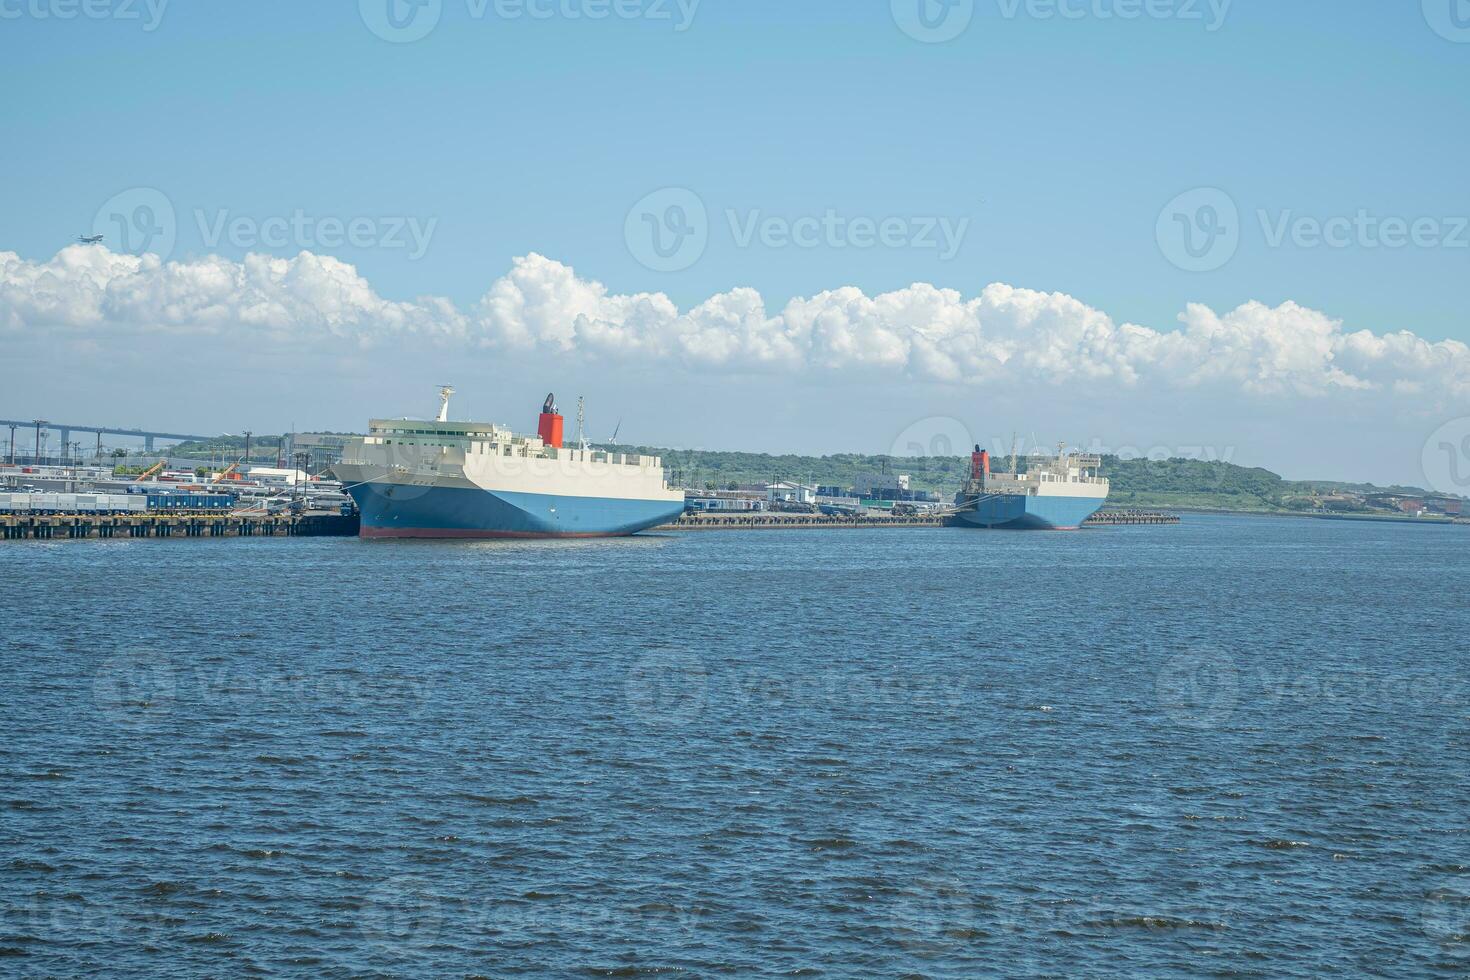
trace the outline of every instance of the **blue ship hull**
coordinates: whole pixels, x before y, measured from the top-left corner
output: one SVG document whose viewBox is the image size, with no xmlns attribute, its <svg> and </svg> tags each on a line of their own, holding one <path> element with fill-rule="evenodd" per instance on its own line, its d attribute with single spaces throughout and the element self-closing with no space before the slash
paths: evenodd
<svg viewBox="0 0 1470 980">
<path fill-rule="evenodd" d="M 682 501 L 666 501 L 570 496 L 370 482 L 347 487 L 361 514 L 361 537 L 502 538 L 602 537 L 627 535 L 674 520 L 684 510 Z"/>
<path fill-rule="evenodd" d="M 973 507 L 959 512 L 951 519 L 952 526 L 1007 529 L 1076 529 L 1102 506 L 1105 498 L 1093 497 L 1038 496 L 1015 494 L 988 494 L 976 498 Z"/>
</svg>

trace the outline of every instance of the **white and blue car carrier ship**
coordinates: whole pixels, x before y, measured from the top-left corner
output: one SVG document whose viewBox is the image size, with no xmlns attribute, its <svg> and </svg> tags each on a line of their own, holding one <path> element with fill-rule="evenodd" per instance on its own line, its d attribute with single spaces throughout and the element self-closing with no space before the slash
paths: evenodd
<svg viewBox="0 0 1470 980">
<path fill-rule="evenodd" d="M 977 446 L 973 452 L 970 479 L 956 497 L 950 523 L 954 526 L 1009 529 L 1076 529 L 1102 506 L 1109 492 L 1109 480 L 1097 474 L 1102 460 L 1098 455 L 1067 452 L 1059 445 L 1057 456 L 1030 456 L 1025 472 L 1017 473 L 1013 449 L 1011 473 L 991 473 L 989 453 Z"/>
<path fill-rule="evenodd" d="M 548 395 L 536 436 L 518 435 L 497 423 L 448 421 L 448 404 L 453 388 L 441 388 L 442 404 L 437 420 L 373 419 L 366 437 L 348 442 L 333 472 L 356 503 L 361 516 L 360 535 L 366 538 L 531 538 L 624 536 L 675 520 L 684 509 L 684 492 L 667 488 L 660 457 L 593 450 L 580 440 L 572 447 L 562 445 L 563 419 Z"/>
</svg>

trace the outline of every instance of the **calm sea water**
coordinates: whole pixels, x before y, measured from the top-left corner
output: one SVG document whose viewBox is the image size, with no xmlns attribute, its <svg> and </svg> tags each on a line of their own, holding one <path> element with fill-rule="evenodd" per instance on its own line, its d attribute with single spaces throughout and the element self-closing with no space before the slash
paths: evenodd
<svg viewBox="0 0 1470 980">
<path fill-rule="evenodd" d="M 1470 606 L 1470 529 L 1196 516 L 1180 527 L 1102 529 L 1066 534 L 917 530 L 702 533 L 574 543 L 363 542 L 343 539 L 4 543 L 0 548 L 5 631 L 0 786 L 0 972 L 40 975 L 688 975 L 1463 976 L 1470 972 Z"/>
</svg>

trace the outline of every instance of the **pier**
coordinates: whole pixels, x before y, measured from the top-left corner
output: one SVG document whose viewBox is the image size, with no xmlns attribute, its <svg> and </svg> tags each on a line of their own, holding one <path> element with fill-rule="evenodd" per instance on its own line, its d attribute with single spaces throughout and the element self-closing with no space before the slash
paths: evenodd
<svg viewBox="0 0 1470 980">
<path fill-rule="evenodd" d="M 359 533 L 359 517 L 333 514 L 276 515 L 171 512 L 129 515 L 70 514 L 38 516 L 19 514 L 0 515 L 0 540 L 52 539 L 355 536 Z M 710 530 L 886 528 L 936 528 L 944 526 L 947 514 L 850 516 L 775 512 L 718 514 L 690 512 L 655 531 Z M 1180 518 L 1173 514 L 1138 511 L 1101 511 L 1085 522 L 1085 526 L 1179 524 Z"/>
<path fill-rule="evenodd" d="M 1104 510 L 1096 513 L 1084 522 L 1084 526 L 1139 525 L 1167 525 L 1178 524 L 1182 521 L 1178 514 L 1172 513 L 1130 510 L 1110 511 Z"/>
<path fill-rule="evenodd" d="M 661 526 L 654 530 L 693 530 L 892 527 L 941 527 L 944 520 L 943 515 L 893 516 L 849 516 L 779 512 L 706 513 L 686 512 L 673 522 Z"/>
<path fill-rule="evenodd" d="M 712 513 L 706 512 L 687 512 L 675 521 L 657 528 L 661 531 L 680 530 L 798 529 L 803 528 L 871 528 L 914 527 L 933 528 L 944 527 L 949 511 L 926 514 L 901 516 L 883 515 L 850 516 L 777 512 Z M 1084 526 L 1153 525 L 1167 525 L 1181 523 L 1177 514 L 1128 510 L 1100 511 L 1084 522 Z"/>
<path fill-rule="evenodd" d="M 251 537 L 356 536 L 359 528 L 359 517 L 332 514 L 274 515 L 168 513 L 129 515 L 0 515 L 0 540 L 34 539 Z"/>
</svg>

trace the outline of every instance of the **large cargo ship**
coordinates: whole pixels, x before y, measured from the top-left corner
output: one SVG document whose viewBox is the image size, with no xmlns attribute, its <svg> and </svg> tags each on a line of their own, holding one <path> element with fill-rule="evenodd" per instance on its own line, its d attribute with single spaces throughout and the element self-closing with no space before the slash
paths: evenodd
<svg viewBox="0 0 1470 980">
<path fill-rule="evenodd" d="M 949 523 L 958 526 L 1012 529 L 1076 529 L 1102 506 L 1109 491 L 1109 480 L 1097 475 L 1102 460 L 1097 455 L 1066 452 L 1065 447 L 1059 446 L 1057 457 L 1031 456 L 1024 472 L 1017 472 L 1015 452 L 1011 453 L 1011 472 L 992 473 L 989 453 L 976 446 L 972 456 L 970 479 L 955 499 L 955 511 Z"/>
<path fill-rule="evenodd" d="M 348 443 L 333 470 L 361 511 L 361 537 L 478 538 L 598 537 L 628 535 L 675 519 L 684 510 L 684 494 L 667 487 L 660 457 L 594 450 L 583 442 L 569 447 L 562 444 L 564 421 L 550 395 L 542 409 L 536 436 L 518 435 L 503 426 L 486 422 L 449 422 L 448 405 L 453 388 L 441 388 L 441 408 L 435 421 L 371 419 L 367 436 Z"/>
</svg>

